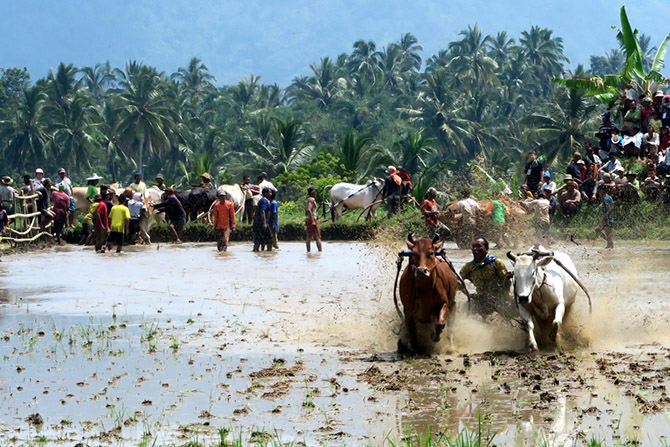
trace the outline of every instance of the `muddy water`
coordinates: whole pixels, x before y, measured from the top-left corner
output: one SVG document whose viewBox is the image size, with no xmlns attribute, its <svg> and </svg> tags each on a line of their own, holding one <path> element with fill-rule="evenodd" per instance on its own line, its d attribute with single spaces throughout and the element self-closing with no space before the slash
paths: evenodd
<svg viewBox="0 0 670 447">
<path fill-rule="evenodd" d="M 134 446 L 143 439 L 160 443 L 215 439 L 219 428 L 245 429 L 244 438 L 277 432 L 283 440 L 356 445 L 399 438 L 412 431 L 477 429 L 478 424 L 501 444 L 531 445 L 541 438 L 553 445 L 568 445 L 585 434 L 599 439 L 648 438 L 657 441 L 670 432 L 666 391 L 670 366 L 669 293 L 665 283 L 669 246 L 656 243 L 628 245 L 609 251 L 574 245 L 562 247 L 570 253 L 594 299 L 594 315 L 589 318 L 584 295 L 580 295 L 560 350 L 529 357 L 522 355 L 524 336 L 518 329 L 496 319 L 486 321 L 468 315 L 461 295 L 453 346 L 443 346 L 441 355 L 402 361 L 394 354 L 400 326 L 392 304 L 393 252 L 403 247 L 381 248 L 359 243 L 328 243 L 323 254 L 304 254 L 304 244 L 286 244 L 276 253 L 252 253 L 247 245 L 233 245 L 228 253 L 218 254 L 211 245 L 131 247 L 127 253 L 99 255 L 79 247 L 55 248 L 47 252 L 4 257 L 0 271 L 0 440 L 85 441 Z M 468 260 L 468 252 L 448 251 L 457 266 Z"/>
</svg>

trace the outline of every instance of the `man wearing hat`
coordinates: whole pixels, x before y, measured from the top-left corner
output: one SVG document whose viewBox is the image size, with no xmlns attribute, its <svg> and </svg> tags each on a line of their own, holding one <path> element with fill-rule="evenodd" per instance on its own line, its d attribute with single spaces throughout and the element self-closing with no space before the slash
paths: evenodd
<svg viewBox="0 0 670 447">
<path fill-rule="evenodd" d="M 200 176 L 201 178 L 201 183 L 196 186 L 202 188 L 210 190 L 214 190 L 215 188 L 213 184 L 211 182 L 211 177 L 209 173 L 205 172 Z"/>
<path fill-rule="evenodd" d="M 59 178 L 55 181 L 55 186 L 58 187 L 62 182 L 64 185 L 64 192 L 70 197 L 72 197 L 72 182 L 67 176 L 66 170 L 64 168 L 60 168 L 58 171 Z"/>
<path fill-rule="evenodd" d="M 33 189 L 35 189 L 42 184 L 42 182 L 44 178 L 44 172 L 41 168 L 37 168 L 35 171 L 35 175 L 33 179 Z"/>
<path fill-rule="evenodd" d="M 4 208 L 7 212 L 10 215 L 14 213 L 14 201 L 15 197 L 18 193 L 11 185 L 13 181 L 9 176 L 6 175 L 2 177 L 0 185 L 0 200 Z"/>
<path fill-rule="evenodd" d="M 165 191 L 166 187 L 164 183 L 164 178 L 162 173 L 158 173 L 155 178 L 156 184 L 155 186 L 160 190 L 163 191 Z"/>
<path fill-rule="evenodd" d="M 401 176 L 397 175 L 397 169 L 393 166 L 388 166 L 386 171 L 387 176 L 384 181 L 384 186 L 382 192 L 382 198 L 387 199 L 387 218 L 397 213 L 400 202 L 400 189 L 402 182 Z"/>
<path fill-rule="evenodd" d="M 321 238 L 319 224 L 317 218 L 317 208 L 316 195 L 317 191 L 314 186 L 310 186 L 307 191 L 309 196 L 305 206 L 306 228 L 306 249 L 308 253 L 311 251 L 311 239 L 315 240 L 318 251 L 321 252 L 322 248 Z"/>
<path fill-rule="evenodd" d="M 553 194 L 556 189 L 557 185 L 556 184 L 552 179 L 551 173 L 549 171 L 545 171 L 543 177 L 543 182 L 540 189 L 542 191 L 548 191 Z"/>
<path fill-rule="evenodd" d="M 430 187 L 427 191 L 425 197 L 421 210 L 426 225 L 434 235 L 438 235 L 441 240 L 445 241 L 450 233 L 450 229 L 438 219 L 439 211 L 436 201 L 437 191 L 434 187 Z"/>
<path fill-rule="evenodd" d="M 662 106 L 664 95 L 663 91 L 662 90 L 658 90 L 654 93 L 652 106 L 654 110 L 658 115 L 659 119 L 662 115 Z"/>
<path fill-rule="evenodd" d="M 621 192 L 621 200 L 632 203 L 638 203 L 640 196 L 640 184 L 635 173 L 635 172 L 629 170 L 625 175 L 627 182 L 623 186 Z"/>
<path fill-rule="evenodd" d="M 85 198 L 88 202 L 92 204 L 96 195 L 98 194 L 98 190 L 97 186 L 99 182 L 102 178 L 95 173 L 91 174 L 93 175 L 86 179 L 87 183 L 87 190 Z"/>
<path fill-rule="evenodd" d="M 134 182 L 129 186 L 131 190 L 135 193 L 140 193 L 141 195 L 141 199 L 143 200 L 146 196 L 146 185 L 142 180 L 142 175 L 138 172 L 136 172 L 134 176 Z"/>
<path fill-rule="evenodd" d="M 217 250 L 226 252 L 229 242 L 230 233 L 235 230 L 236 224 L 235 212 L 233 204 L 228 200 L 226 191 L 222 190 L 217 190 L 217 195 L 218 201 L 214 203 L 213 212 L 213 225 L 215 233 L 217 237 Z"/>
<path fill-rule="evenodd" d="M 566 190 L 561 193 L 558 200 L 560 207 L 559 207 L 562 215 L 567 218 L 573 217 L 577 211 L 581 200 L 581 195 L 578 189 L 578 185 L 576 181 L 572 179 L 568 179 L 565 184 Z"/>
</svg>

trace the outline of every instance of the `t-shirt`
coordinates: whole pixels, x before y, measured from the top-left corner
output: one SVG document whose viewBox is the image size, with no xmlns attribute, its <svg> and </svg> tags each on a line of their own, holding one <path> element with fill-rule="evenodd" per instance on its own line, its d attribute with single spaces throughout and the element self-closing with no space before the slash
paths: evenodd
<svg viewBox="0 0 670 447">
<path fill-rule="evenodd" d="M 261 191 L 261 194 L 263 189 L 268 189 L 272 190 L 276 192 L 277 190 L 275 186 L 268 180 L 263 180 L 258 185 Z"/>
<path fill-rule="evenodd" d="M 47 190 L 41 183 L 38 187 L 34 188 L 35 192 L 40 193 L 40 197 L 37 200 L 37 211 L 43 211 L 49 209 L 49 195 Z"/>
<path fill-rule="evenodd" d="M 134 192 L 138 192 L 141 193 L 142 198 L 145 198 L 146 194 L 146 184 L 143 182 L 141 180 L 139 184 L 138 184 L 134 182 L 129 186 Z"/>
<path fill-rule="evenodd" d="M 141 211 L 144 207 L 144 206 L 142 201 L 130 200 L 128 203 L 128 208 L 130 213 L 131 219 L 135 220 L 139 220 L 140 219 Z"/>
<path fill-rule="evenodd" d="M 53 210 L 55 214 L 55 220 L 60 221 L 60 222 L 65 221 L 70 204 L 70 197 L 63 191 L 54 191 L 51 195 L 51 200 L 53 203 Z"/>
<path fill-rule="evenodd" d="M 553 193 L 556 189 L 556 183 L 552 181 L 550 181 L 550 182 L 542 184 L 541 189 L 543 191 L 550 191 L 553 195 Z"/>
<path fill-rule="evenodd" d="M 154 208 L 159 211 L 164 211 L 168 216 L 171 222 L 175 222 L 185 217 L 186 215 L 185 211 L 181 203 L 178 198 L 174 195 L 170 195 L 164 202 L 154 205 Z"/>
<path fill-rule="evenodd" d="M 437 216 L 425 213 L 435 212 L 438 211 L 436 202 L 434 199 L 432 200 L 425 199 L 422 206 L 421 210 L 425 220 L 425 224 L 429 226 L 438 227 L 439 223 Z"/>
<path fill-rule="evenodd" d="M 537 160 L 533 162 L 527 162 L 525 169 L 526 174 L 527 178 L 527 185 L 537 185 L 542 180 L 541 177 L 544 170 L 543 166 L 541 162 Z"/>
<path fill-rule="evenodd" d="M 272 221 L 273 219 L 273 226 L 272 230 L 275 232 L 279 232 L 278 217 L 278 203 L 276 200 L 272 200 L 270 204 L 270 216 Z"/>
<path fill-rule="evenodd" d="M 529 202 L 529 207 L 533 210 L 536 220 L 546 224 L 550 223 L 549 212 L 551 208 L 551 204 L 549 200 L 542 198 L 536 199 Z"/>
<path fill-rule="evenodd" d="M 98 203 L 98 206 L 96 212 L 95 227 L 96 231 L 104 230 L 108 230 L 109 228 L 108 208 L 106 202 L 102 201 Z"/>
<path fill-rule="evenodd" d="M 60 176 L 55 182 L 55 186 L 59 186 L 62 182 L 65 186 L 65 190 L 64 191 L 67 195 L 71 197 L 72 195 L 72 187 L 71 180 L 67 177 L 62 178 L 61 180 Z"/>
<path fill-rule="evenodd" d="M 88 213 L 87 212 L 82 222 L 84 224 L 92 225 L 93 221 L 93 216 L 96 215 L 98 207 L 99 207 L 99 202 L 94 202 L 91 206 Z"/>
<path fill-rule="evenodd" d="M 507 206 L 503 202 L 496 200 L 492 200 L 493 207 L 492 216 L 493 224 L 496 225 L 505 224 L 505 213 Z"/>
<path fill-rule="evenodd" d="M 396 182 L 393 176 L 390 175 L 385 178 L 384 182 L 384 187 L 386 196 L 395 196 L 400 194 L 400 183 Z"/>
<path fill-rule="evenodd" d="M 215 202 L 213 209 L 213 220 L 214 228 L 218 229 L 235 228 L 236 224 L 235 213 L 233 204 L 227 200 L 223 204 L 219 201 Z"/>
<path fill-rule="evenodd" d="M 467 263 L 461 268 L 460 273 L 461 277 L 465 280 L 470 280 L 475 286 L 478 293 L 500 295 L 508 292 L 502 287 L 505 281 L 507 270 L 504 262 L 495 256 L 489 255 L 483 263 L 475 263 L 474 260 Z"/>
<path fill-rule="evenodd" d="M 610 160 L 603 166 L 603 170 L 610 173 L 614 171 L 615 169 L 619 168 L 623 167 L 622 166 L 621 162 L 617 159 L 618 160 Z"/>
<path fill-rule="evenodd" d="M 639 127 L 639 125 L 641 118 L 641 113 L 640 109 L 636 108 L 635 110 L 630 110 L 625 114 L 624 123 L 637 126 Z"/>
<path fill-rule="evenodd" d="M 92 185 L 88 185 L 87 190 L 85 197 L 87 199 L 93 200 L 98 193 L 98 189 L 96 186 Z"/>
<path fill-rule="evenodd" d="M 130 218 L 130 213 L 128 207 L 124 205 L 116 205 L 113 206 L 109 216 L 111 220 L 111 225 L 110 230 L 113 232 L 125 232 L 125 221 Z"/>
<path fill-rule="evenodd" d="M 15 191 L 13 187 L 6 185 L 2 185 L 0 188 L 0 199 L 6 208 L 12 206 L 14 199 Z"/>
<path fill-rule="evenodd" d="M 649 123 L 653 130 L 653 132 L 657 134 L 660 133 L 660 129 L 662 124 L 662 121 L 659 119 L 650 119 L 650 121 Z"/>
</svg>

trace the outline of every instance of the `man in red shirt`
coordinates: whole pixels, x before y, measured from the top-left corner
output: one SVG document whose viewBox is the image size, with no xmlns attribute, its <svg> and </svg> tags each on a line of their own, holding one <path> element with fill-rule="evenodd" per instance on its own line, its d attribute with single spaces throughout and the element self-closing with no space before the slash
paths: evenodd
<svg viewBox="0 0 670 447">
<path fill-rule="evenodd" d="M 443 241 L 450 234 L 450 229 L 438 220 L 439 213 L 435 198 L 437 194 L 437 190 L 433 187 L 430 187 L 426 193 L 421 211 L 425 219 L 425 223 L 434 234 L 438 234 Z"/>
<path fill-rule="evenodd" d="M 213 223 L 215 232 L 217 236 L 217 249 L 220 251 L 227 251 L 229 240 L 230 232 L 235 230 L 236 225 L 235 212 L 233 204 L 227 200 L 227 193 L 220 189 L 217 194 L 219 200 L 215 203 L 213 210 Z"/>
<path fill-rule="evenodd" d="M 94 217 L 95 224 L 94 225 L 95 232 L 94 239 L 96 252 L 104 253 L 105 249 L 105 244 L 109 234 L 109 222 L 107 206 L 105 202 L 100 195 L 95 195 L 94 201 L 99 204 Z"/>
</svg>

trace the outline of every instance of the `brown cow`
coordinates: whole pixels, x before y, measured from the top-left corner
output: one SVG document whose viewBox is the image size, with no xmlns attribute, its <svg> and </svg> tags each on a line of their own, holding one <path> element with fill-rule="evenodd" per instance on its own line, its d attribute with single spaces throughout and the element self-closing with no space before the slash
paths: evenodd
<svg viewBox="0 0 670 447">
<path fill-rule="evenodd" d="M 442 248 L 442 241 L 438 242 L 438 236 L 432 240 L 424 238 L 415 241 L 410 233 L 406 242 L 412 253 L 410 260 L 403 273 L 400 280 L 399 291 L 404 311 L 405 323 L 409 333 L 411 348 L 416 351 L 420 350 L 417 328 L 417 324 L 435 324 L 434 333 L 430 336 L 435 343 L 439 342 L 440 335 L 447 323 L 447 318 L 452 319 L 457 288 L 457 280 L 454 273 L 447 264 L 436 257 L 436 252 Z"/>
</svg>

